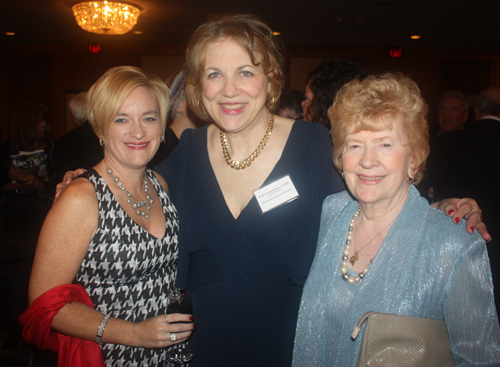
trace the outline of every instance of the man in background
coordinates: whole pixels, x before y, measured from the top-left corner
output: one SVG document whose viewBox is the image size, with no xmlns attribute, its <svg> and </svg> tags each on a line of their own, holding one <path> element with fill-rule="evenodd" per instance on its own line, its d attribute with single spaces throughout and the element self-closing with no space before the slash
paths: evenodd
<svg viewBox="0 0 500 367">
<path fill-rule="evenodd" d="M 53 159 L 55 167 L 55 178 L 51 181 L 57 183 L 62 181 L 64 174 L 68 171 L 78 168 L 90 169 L 103 159 L 103 150 L 99 143 L 99 140 L 93 131 L 91 126 L 87 119 L 87 92 L 81 92 L 71 99 L 69 103 L 69 108 L 73 119 L 78 126 L 59 139 L 55 142 Z"/>
</svg>

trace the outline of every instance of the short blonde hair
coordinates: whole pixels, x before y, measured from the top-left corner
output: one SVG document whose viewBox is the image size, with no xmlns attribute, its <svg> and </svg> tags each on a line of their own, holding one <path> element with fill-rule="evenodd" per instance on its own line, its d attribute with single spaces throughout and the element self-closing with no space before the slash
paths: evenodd
<svg viewBox="0 0 500 367">
<path fill-rule="evenodd" d="M 186 99 L 190 107 L 202 120 L 210 121 L 211 119 L 201 102 L 202 87 L 201 80 L 204 69 L 207 47 L 220 40 L 227 39 L 233 40 L 248 52 L 251 61 L 254 66 L 260 65 L 255 59 L 255 53 L 261 54 L 263 58 L 261 62 L 264 72 L 268 76 L 270 83 L 270 89 L 266 101 L 266 106 L 272 110 L 278 108 L 278 101 L 285 82 L 285 62 L 282 54 L 283 46 L 281 41 L 278 37 L 273 35 L 271 28 L 255 15 L 238 14 L 236 15 L 221 15 L 216 17 L 200 26 L 194 33 L 189 43 L 186 53 L 186 64 L 184 72 L 186 85 L 185 89 Z"/>
<path fill-rule="evenodd" d="M 415 183 L 419 183 L 422 178 L 425 162 L 429 153 L 429 129 L 427 119 L 427 106 L 416 83 L 408 77 L 398 73 L 388 73 L 377 76 L 370 76 L 361 82 L 356 79 L 345 85 L 336 96 L 333 105 L 329 108 L 328 113 L 332 126 L 331 133 L 334 146 L 333 153 L 333 161 L 338 170 L 342 171 L 342 155 L 348 135 L 363 131 L 381 131 L 386 129 L 391 130 L 398 127 L 405 138 L 405 143 L 410 149 L 411 155 L 416 161 L 414 168 L 419 170 L 415 176 Z"/>
<path fill-rule="evenodd" d="M 120 66 L 109 69 L 88 91 L 88 102 L 87 117 L 96 135 L 100 138 L 106 136 L 113 118 L 118 112 L 128 95 L 137 87 L 144 87 L 150 90 L 155 95 L 159 108 L 162 131 L 165 132 L 168 111 L 170 104 L 170 93 L 164 82 L 158 77 L 154 75 L 147 75 L 140 68 L 129 66 Z"/>
</svg>

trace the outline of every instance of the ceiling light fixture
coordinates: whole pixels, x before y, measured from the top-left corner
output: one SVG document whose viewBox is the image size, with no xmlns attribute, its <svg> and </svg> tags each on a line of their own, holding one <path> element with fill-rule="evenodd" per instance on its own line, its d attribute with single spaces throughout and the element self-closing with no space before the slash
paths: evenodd
<svg viewBox="0 0 500 367">
<path fill-rule="evenodd" d="M 422 37 L 419 35 L 413 35 L 412 34 L 411 39 L 417 40 L 415 39 L 419 39 Z"/>
<path fill-rule="evenodd" d="M 93 33 L 111 35 L 118 35 L 127 33 L 136 25 L 140 10 L 137 6 L 121 2 L 103 1 L 87 1 L 77 3 L 72 7 L 73 13 L 78 24 L 81 28 L 89 32 Z"/>
</svg>

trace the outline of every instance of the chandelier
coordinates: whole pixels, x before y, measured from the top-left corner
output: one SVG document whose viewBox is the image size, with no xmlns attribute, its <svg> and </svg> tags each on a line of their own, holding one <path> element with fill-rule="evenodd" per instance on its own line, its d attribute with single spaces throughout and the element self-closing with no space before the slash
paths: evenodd
<svg viewBox="0 0 500 367">
<path fill-rule="evenodd" d="M 138 7 L 128 4 L 120 2 L 104 1 L 88 1 L 76 3 L 72 8 L 73 13 L 78 24 L 81 28 L 89 32 L 98 34 L 115 35 L 124 34 L 131 30 L 136 25 L 140 10 Z"/>
</svg>

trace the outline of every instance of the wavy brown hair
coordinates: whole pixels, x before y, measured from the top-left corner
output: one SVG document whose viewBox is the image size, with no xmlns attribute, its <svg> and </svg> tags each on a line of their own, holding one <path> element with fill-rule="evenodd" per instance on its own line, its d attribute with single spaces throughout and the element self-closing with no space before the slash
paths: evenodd
<svg viewBox="0 0 500 367">
<path fill-rule="evenodd" d="M 270 27 L 255 15 L 242 14 L 234 15 L 218 15 L 200 26 L 194 33 L 189 43 L 186 53 L 186 64 L 184 72 L 186 86 L 185 87 L 186 100 L 195 114 L 205 121 L 211 120 L 201 101 L 202 88 L 201 83 L 202 75 L 204 70 L 207 47 L 215 42 L 225 39 L 230 39 L 238 44 L 247 51 L 251 61 L 254 66 L 262 65 L 264 72 L 268 77 L 270 82 L 270 90 L 267 96 L 266 105 L 269 109 L 273 110 L 277 108 L 279 98 L 285 82 L 285 63 L 282 55 L 283 45 L 280 39 L 274 35 Z M 257 54 L 262 57 L 262 60 L 256 61 Z"/>
</svg>

